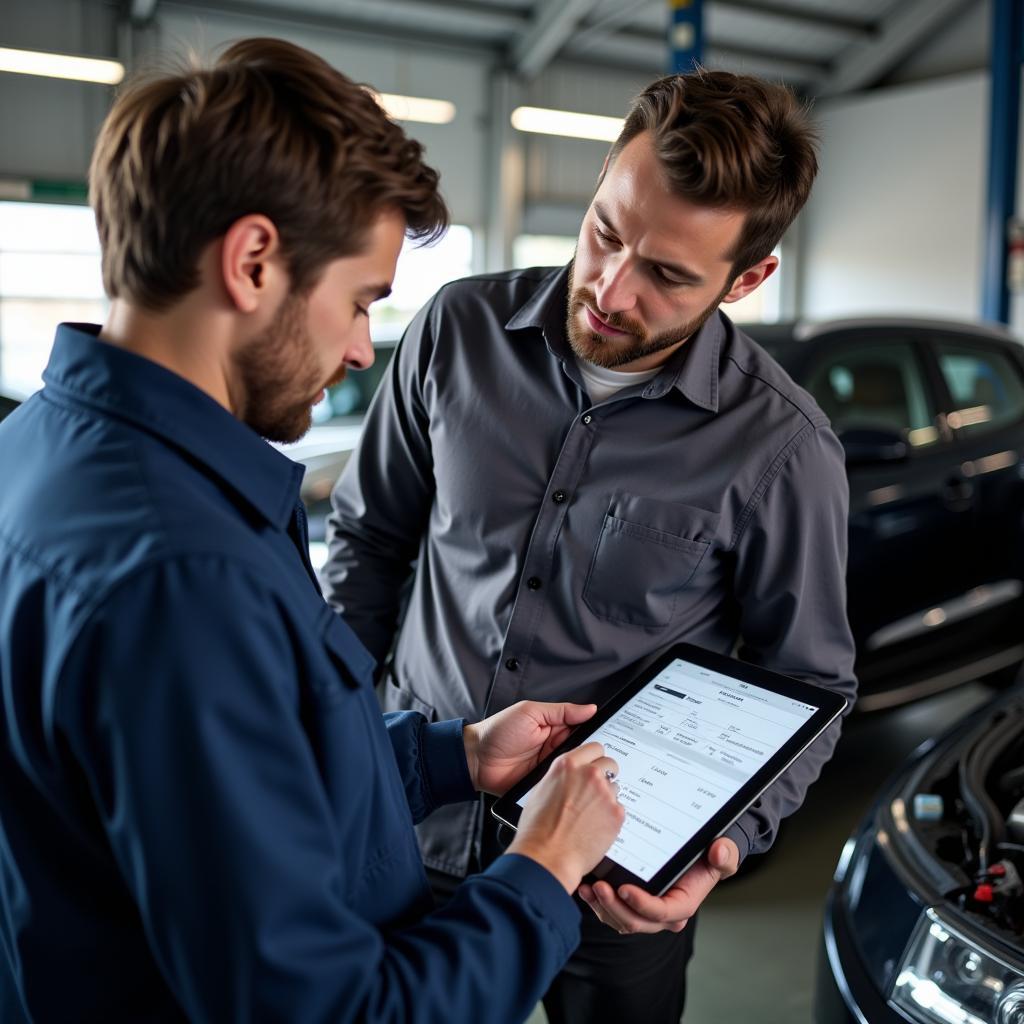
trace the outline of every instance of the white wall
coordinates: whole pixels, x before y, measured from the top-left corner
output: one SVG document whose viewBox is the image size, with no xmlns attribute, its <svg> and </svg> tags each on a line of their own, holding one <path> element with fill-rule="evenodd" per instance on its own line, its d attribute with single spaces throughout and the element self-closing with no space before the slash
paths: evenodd
<svg viewBox="0 0 1024 1024">
<path fill-rule="evenodd" d="M 925 84 L 900 86 L 856 98 L 819 104 L 817 113 L 823 124 L 822 167 L 803 221 L 803 312 L 813 317 L 872 312 L 896 312 L 976 318 L 980 302 L 982 223 L 987 161 L 988 77 L 976 72 Z"/>
</svg>

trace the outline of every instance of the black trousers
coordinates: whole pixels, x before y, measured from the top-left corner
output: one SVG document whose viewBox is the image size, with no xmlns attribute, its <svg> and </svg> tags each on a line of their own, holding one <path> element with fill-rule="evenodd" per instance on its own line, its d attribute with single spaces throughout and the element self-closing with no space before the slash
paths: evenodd
<svg viewBox="0 0 1024 1024">
<path fill-rule="evenodd" d="M 588 906 L 577 898 L 577 904 L 582 914 L 581 943 L 542 999 L 550 1024 L 678 1024 L 683 1012 L 686 992 L 686 969 L 692 954 L 696 919 L 692 919 L 681 933 L 661 932 L 648 935 L 621 935 L 602 923 Z M 485 867 L 505 849 L 497 834 L 497 829 L 488 813 L 480 855 L 471 866 L 475 871 Z M 463 879 L 429 869 L 428 874 L 435 898 L 440 903 L 446 902 Z"/>
</svg>

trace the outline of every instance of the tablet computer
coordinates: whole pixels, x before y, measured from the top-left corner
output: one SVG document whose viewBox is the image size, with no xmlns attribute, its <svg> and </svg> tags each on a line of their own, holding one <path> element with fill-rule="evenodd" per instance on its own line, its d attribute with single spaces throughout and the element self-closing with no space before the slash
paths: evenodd
<svg viewBox="0 0 1024 1024">
<path fill-rule="evenodd" d="M 492 805 L 492 814 L 514 829 L 532 791 L 557 755 L 591 740 L 600 742 L 619 765 L 619 798 L 627 813 L 618 838 L 593 873 L 616 887 L 629 882 L 660 896 L 692 865 L 846 708 L 846 700 L 834 692 L 686 644 L 673 646 L 600 708 L 591 720 L 576 728 L 564 744 Z"/>
</svg>

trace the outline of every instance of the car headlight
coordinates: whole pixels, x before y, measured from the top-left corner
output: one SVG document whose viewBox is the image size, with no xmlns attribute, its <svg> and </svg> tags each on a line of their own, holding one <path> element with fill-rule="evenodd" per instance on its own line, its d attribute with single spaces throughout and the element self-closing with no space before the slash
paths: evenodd
<svg viewBox="0 0 1024 1024">
<path fill-rule="evenodd" d="M 962 935 L 933 909 L 928 909 L 922 916 L 908 945 L 895 980 L 890 1000 L 913 1020 L 928 1024 L 1024 1024 L 1024 972 L 987 951 L 981 949 Z"/>
</svg>

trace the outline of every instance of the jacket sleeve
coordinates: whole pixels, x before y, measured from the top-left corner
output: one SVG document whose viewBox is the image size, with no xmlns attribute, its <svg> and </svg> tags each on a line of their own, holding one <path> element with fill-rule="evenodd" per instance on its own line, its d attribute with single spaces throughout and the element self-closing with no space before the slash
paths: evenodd
<svg viewBox="0 0 1024 1024">
<path fill-rule="evenodd" d="M 842 447 L 828 426 L 807 423 L 770 467 L 750 503 L 736 546 L 735 590 L 741 615 L 739 656 L 744 660 L 836 691 L 847 699 L 849 712 L 856 695 L 854 668 L 855 647 L 846 614 L 846 584 L 848 489 Z M 773 843 L 780 820 L 797 809 L 834 750 L 842 726 L 836 721 L 726 834 L 737 843 L 742 858 L 747 852 L 763 852 Z"/>
<path fill-rule="evenodd" d="M 135 904 L 155 962 L 189 1021 L 288 1020 L 297 1024 L 525 1019 L 578 940 L 578 911 L 552 876 L 530 859 L 508 855 L 461 887 L 449 904 L 433 913 L 381 928 L 359 913 L 352 895 L 367 876 L 354 877 L 346 822 L 372 813 L 366 798 L 384 767 L 365 756 L 366 779 L 352 778 L 352 797 L 333 813 L 306 730 L 292 637 L 281 611 L 254 572 L 240 575 L 212 557 L 193 556 L 143 572 L 91 613 L 61 674 L 54 724 L 55 746 L 67 751 L 91 801 L 86 817 L 97 822 Z M 422 879 L 410 822 L 407 857 L 391 860 L 374 884 L 400 884 L 396 872 L 413 871 Z M 325 720 L 350 722 L 349 742 L 358 743 L 362 727 L 340 699 L 328 703 Z M 416 756 L 430 756 L 434 739 L 448 747 L 442 755 L 454 760 L 454 726 L 449 735 L 429 738 Z"/>
<path fill-rule="evenodd" d="M 464 720 L 453 720 L 430 724 L 418 711 L 387 712 L 384 717 L 414 822 L 418 824 L 437 808 L 445 804 L 471 800 L 476 794 L 468 769 L 463 738 Z"/>
<path fill-rule="evenodd" d="M 436 298 L 411 321 L 366 415 L 360 440 L 332 493 L 332 511 L 327 518 L 328 559 L 320 574 L 326 600 L 338 611 L 381 666 L 389 650 L 403 605 L 404 586 L 409 580 L 427 525 L 434 494 L 433 465 L 424 384 L 432 352 L 430 325 Z"/>
</svg>

